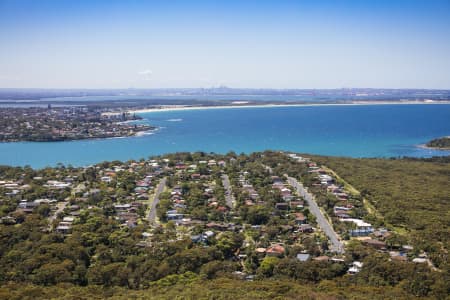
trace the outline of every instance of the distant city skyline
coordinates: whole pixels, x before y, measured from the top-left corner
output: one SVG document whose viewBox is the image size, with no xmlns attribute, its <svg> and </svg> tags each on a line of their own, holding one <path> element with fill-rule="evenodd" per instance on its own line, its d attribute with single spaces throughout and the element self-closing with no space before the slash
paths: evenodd
<svg viewBox="0 0 450 300">
<path fill-rule="evenodd" d="M 376 88 L 450 89 L 450 1 L 263 1 L 221 1 L 113 1 L 0 0 L 0 88 L 118 89 L 131 88 L 147 89 L 166 88 L 206 88 L 221 86 L 236 88 L 291 89 Z"/>
</svg>

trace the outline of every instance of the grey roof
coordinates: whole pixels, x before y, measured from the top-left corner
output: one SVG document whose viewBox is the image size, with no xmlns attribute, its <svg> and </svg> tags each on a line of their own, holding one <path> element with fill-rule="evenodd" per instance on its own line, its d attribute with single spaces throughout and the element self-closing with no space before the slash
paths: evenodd
<svg viewBox="0 0 450 300">
<path fill-rule="evenodd" d="M 306 261 L 310 258 L 310 254 L 306 254 L 301 253 L 297 254 L 297 259 L 301 261 Z"/>
</svg>

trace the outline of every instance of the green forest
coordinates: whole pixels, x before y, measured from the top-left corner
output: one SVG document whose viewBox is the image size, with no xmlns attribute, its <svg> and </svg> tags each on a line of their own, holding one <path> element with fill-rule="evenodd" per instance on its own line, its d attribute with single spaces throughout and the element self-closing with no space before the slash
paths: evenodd
<svg viewBox="0 0 450 300">
<path fill-rule="evenodd" d="M 311 156 L 317 161 L 331 168 L 352 185 L 361 191 L 361 195 L 371 202 L 382 217 L 382 221 L 385 225 L 393 227 L 411 239 L 413 243 L 428 252 L 436 265 L 448 267 L 448 251 L 450 244 L 450 157 L 427 159 L 406 158 L 402 159 L 359 159 L 335 157 Z"/>
<path fill-rule="evenodd" d="M 372 299 L 376 300 L 391 299 L 411 299 L 411 295 L 406 292 L 401 288 L 389 287 L 356 286 L 332 281 L 324 281 L 316 285 L 303 284 L 286 279 L 280 280 L 261 280 L 250 282 L 246 282 L 225 278 L 206 280 L 193 276 L 182 276 L 190 278 L 181 280 L 177 277 L 178 283 L 159 284 L 143 290 L 134 290 L 118 287 L 107 287 L 91 286 L 83 287 L 66 284 L 60 284 L 49 287 L 24 284 L 10 284 L 6 286 L 0 287 L 0 298 L 13 300 L 32 299 L 153 299 L 171 300 L 176 299 L 190 299 L 194 300 L 201 299 L 231 300 L 286 299 L 296 300 L 300 299 L 330 300 L 353 299 Z M 421 299 L 436 299 L 432 297 Z"/>
</svg>

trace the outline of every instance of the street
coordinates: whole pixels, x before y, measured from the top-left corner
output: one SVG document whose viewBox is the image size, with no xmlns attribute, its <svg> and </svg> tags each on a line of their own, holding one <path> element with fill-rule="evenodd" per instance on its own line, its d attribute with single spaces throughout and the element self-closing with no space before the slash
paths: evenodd
<svg viewBox="0 0 450 300">
<path fill-rule="evenodd" d="M 328 221 L 324 216 L 320 210 L 312 195 L 308 193 L 302 184 L 298 182 L 295 178 L 288 177 L 288 181 L 290 185 L 294 187 L 297 191 L 305 200 L 308 203 L 310 212 L 315 216 L 317 221 L 318 225 L 322 230 L 328 237 L 332 245 L 331 250 L 338 253 L 344 253 L 344 246 L 339 240 L 338 236 Z"/>
<path fill-rule="evenodd" d="M 150 210 L 148 217 L 149 222 L 154 225 L 156 221 L 156 207 L 159 202 L 159 196 L 163 191 L 166 184 L 166 177 L 164 177 L 160 182 L 157 187 L 155 193 L 154 197 Z"/>
<path fill-rule="evenodd" d="M 226 202 L 228 207 L 232 208 L 234 207 L 234 203 L 235 201 L 233 196 L 231 187 L 228 175 L 224 174 L 223 176 L 222 174 L 222 182 L 225 189 L 225 196 Z"/>
<path fill-rule="evenodd" d="M 68 201 L 63 201 L 65 202 L 58 202 L 56 205 L 57 208 L 51 216 L 49 216 L 49 230 L 53 229 L 52 228 L 53 221 L 57 218 L 58 214 L 62 212 L 64 210 L 68 203 Z"/>
</svg>

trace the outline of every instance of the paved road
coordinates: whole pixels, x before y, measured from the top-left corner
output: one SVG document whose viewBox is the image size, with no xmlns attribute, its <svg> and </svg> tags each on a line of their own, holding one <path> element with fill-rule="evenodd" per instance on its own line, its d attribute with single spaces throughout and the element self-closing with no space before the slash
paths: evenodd
<svg viewBox="0 0 450 300">
<path fill-rule="evenodd" d="M 49 220 L 49 229 L 51 230 L 53 222 L 57 217 L 59 213 L 60 213 L 64 210 L 68 203 L 69 202 L 66 201 L 62 202 L 58 202 L 56 205 L 57 208 L 55 212 L 48 218 Z"/>
<path fill-rule="evenodd" d="M 166 182 L 167 178 L 165 177 L 162 179 L 161 180 L 156 189 L 155 194 L 150 211 L 148 217 L 149 222 L 154 225 L 156 222 L 156 207 L 159 202 L 159 196 L 163 191 L 166 184 Z"/>
<path fill-rule="evenodd" d="M 235 200 L 233 195 L 228 175 L 227 174 L 223 174 L 225 175 L 222 175 L 222 182 L 225 189 L 225 196 L 226 202 L 228 207 L 233 208 L 234 206 Z"/>
<path fill-rule="evenodd" d="M 344 253 L 344 245 L 340 242 L 338 237 L 336 233 L 328 221 L 324 216 L 320 210 L 312 195 L 306 191 L 302 184 L 298 182 L 295 178 L 288 177 L 289 184 L 295 188 L 301 196 L 305 199 L 309 206 L 310 211 L 316 218 L 317 222 L 319 226 L 322 230 L 328 237 L 332 245 L 331 250 L 338 253 Z"/>
</svg>

